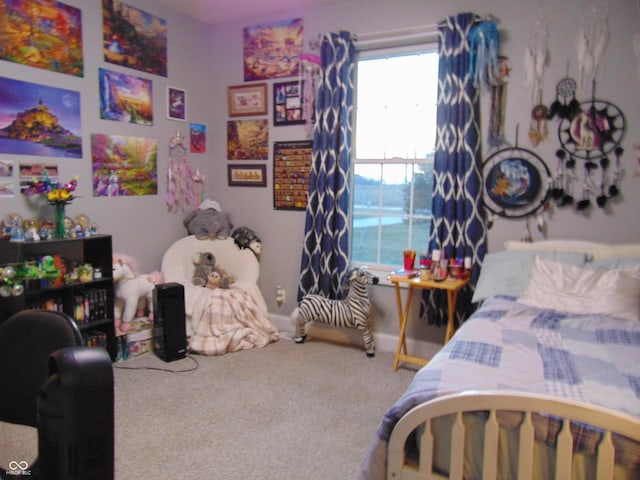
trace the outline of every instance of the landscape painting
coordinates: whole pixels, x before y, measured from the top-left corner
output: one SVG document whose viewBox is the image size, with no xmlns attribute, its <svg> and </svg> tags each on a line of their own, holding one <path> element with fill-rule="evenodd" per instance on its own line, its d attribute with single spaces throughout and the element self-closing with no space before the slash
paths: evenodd
<svg viewBox="0 0 640 480">
<path fill-rule="evenodd" d="M 30 66 L 81 77 L 83 76 L 83 55 L 81 10 L 54 0 L 0 0 L 0 59 Z"/>
<path fill-rule="evenodd" d="M 298 76 L 300 69 L 300 58 L 303 48 L 303 19 L 286 20 L 265 25 L 258 25 L 244 28 L 243 33 L 244 63 L 244 80 L 249 81 Z"/>
<path fill-rule="evenodd" d="M 94 197 L 115 196 L 157 195 L 157 139 L 101 134 L 91 134 L 91 145 L 93 193 Z"/>
<path fill-rule="evenodd" d="M 0 153 L 63 157 L 82 158 L 82 150 L 80 100 L 79 92 L 2 77 L 0 77 Z"/>
<path fill-rule="evenodd" d="M 227 158 L 230 160 L 267 160 L 269 151 L 268 124 L 268 120 L 265 119 L 261 120 L 240 120 L 228 121 L 227 128 Z"/>
<path fill-rule="evenodd" d="M 117 0 L 103 0 L 103 49 L 105 61 L 141 71 L 167 77 L 167 21 Z"/>
<path fill-rule="evenodd" d="M 111 120 L 142 125 L 153 125 L 152 82 L 147 79 L 99 68 L 100 106 L 100 115 L 102 119 Z"/>
</svg>

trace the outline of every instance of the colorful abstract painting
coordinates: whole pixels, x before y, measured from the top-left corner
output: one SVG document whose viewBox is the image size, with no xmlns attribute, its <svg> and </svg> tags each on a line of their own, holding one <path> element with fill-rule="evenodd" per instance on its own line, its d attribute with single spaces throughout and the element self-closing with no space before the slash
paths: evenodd
<svg viewBox="0 0 640 480">
<path fill-rule="evenodd" d="M 157 195 L 157 156 L 158 152 L 156 139 L 100 134 L 91 134 L 91 146 L 93 185 L 93 197 L 112 196 Z"/>
<path fill-rule="evenodd" d="M 0 153 L 63 157 L 82 158 L 82 151 L 80 100 L 79 92 L 42 85 L 8 78 L 0 77 Z"/>
<path fill-rule="evenodd" d="M 227 158 L 230 160 L 267 160 L 269 151 L 268 124 L 268 119 L 261 120 L 240 120 L 228 121 L 227 126 Z"/>
<path fill-rule="evenodd" d="M 100 106 L 100 115 L 102 119 L 145 125 L 153 125 L 152 81 L 147 79 L 99 68 Z"/>
<path fill-rule="evenodd" d="M 298 76 L 300 69 L 300 58 L 303 48 L 303 20 L 299 19 L 287 20 L 264 25 L 258 25 L 244 28 L 243 33 L 244 63 L 244 80 L 249 81 Z"/>
<path fill-rule="evenodd" d="M 83 52 L 81 14 L 80 9 L 52 0 L 0 0 L 0 59 L 81 77 L 83 76 Z"/>
<path fill-rule="evenodd" d="M 155 16 L 117 0 L 103 0 L 103 48 L 105 61 L 149 73 L 167 77 L 167 24 L 165 20 Z"/>
</svg>

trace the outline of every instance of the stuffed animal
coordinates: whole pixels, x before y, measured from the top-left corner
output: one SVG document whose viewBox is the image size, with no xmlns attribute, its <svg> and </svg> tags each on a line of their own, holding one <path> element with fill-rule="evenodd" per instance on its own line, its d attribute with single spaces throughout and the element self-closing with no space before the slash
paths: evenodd
<svg viewBox="0 0 640 480">
<path fill-rule="evenodd" d="M 234 229 L 231 235 L 237 245 L 242 249 L 248 248 L 255 254 L 258 259 L 260 258 L 261 250 L 261 242 L 260 238 L 256 235 L 254 231 L 247 227 L 239 227 Z"/>
<path fill-rule="evenodd" d="M 216 259 L 213 253 L 203 251 L 195 254 L 193 260 L 195 267 L 192 279 L 193 284 L 197 286 L 206 286 L 209 280 L 209 274 L 213 271 L 216 264 Z"/>
<path fill-rule="evenodd" d="M 199 239 L 224 239 L 228 238 L 233 227 L 226 213 L 222 212 L 219 203 L 208 199 L 203 201 L 197 209 L 186 216 L 183 222 L 189 233 Z"/>
<path fill-rule="evenodd" d="M 116 328 L 123 332 L 127 332 L 131 327 L 132 320 L 137 316 L 144 316 L 146 308 L 149 320 L 153 320 L 153 301 L 152 296 L 155 285 L 163 282 L 162 274 L 158 271 L 147 274 L 137 274 L 137 262 L 131 257 L 124 254 L 113 254 L 113 278 L 115 286 L 114 317 Z"/>
<path fill-rule="evenodd" d="M 235 278 L 231 275 L 225 270 L 219 267 L 215 267 L 209 274 L 208 281 L 206 286 L 211 289 L 220 288 L 224 289 L 228 289 L 231 284 L 235 282 Z"/>
</svg>

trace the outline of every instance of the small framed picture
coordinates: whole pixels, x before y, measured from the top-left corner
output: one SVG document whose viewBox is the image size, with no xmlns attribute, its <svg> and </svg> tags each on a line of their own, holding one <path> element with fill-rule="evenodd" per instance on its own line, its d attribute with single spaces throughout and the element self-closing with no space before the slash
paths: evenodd
<svg viewBox="0 0 640 480">
<path fill-rule="evenodd" d="M 228 165 L 228 186 L 243 186 L 266 187 L 266 165 L 262 164 L 252 164 L 248 165 Z"/>
<path fill-rule="evenodd" d="M 228 113 L 230 117 L 256 115 L 266 115 L 268 110 L 267 103 L 267 83 L 255 83 L 255 84 L 228 86 Z"/>
<path fill-rule="evenodd" d="M 273 122 L 274 126 L 296 125 L 305 123 L 303 116 L 303 105 L 304 99 L 303 95 L 304 89 L 304 82 L 294 81 L 273 83 Z"/>
<path fill-rule="evenodd" d="M 168 85 L 167 90 L 167 117 L 172 120 L 182 121 L 186 121 L 186 90 Z"/>
</svg>

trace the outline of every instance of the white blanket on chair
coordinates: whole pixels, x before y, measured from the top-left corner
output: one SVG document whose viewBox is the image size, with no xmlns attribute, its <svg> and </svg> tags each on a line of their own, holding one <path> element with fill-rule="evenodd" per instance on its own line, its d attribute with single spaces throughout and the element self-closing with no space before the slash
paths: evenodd
<svg viewBox="0 0 640 480">
<path fill-rule="evenodd" d="M 194 304 L 191 317 L 191 336 L 189 340 L 190 351 L 206 355 L 217 355 L 257 347 L 261 347 L 279 339 L 278 332 L 248 293 L 240 289 L 216 289 L 207 295 L 199 295 Z"/>
</svg>

